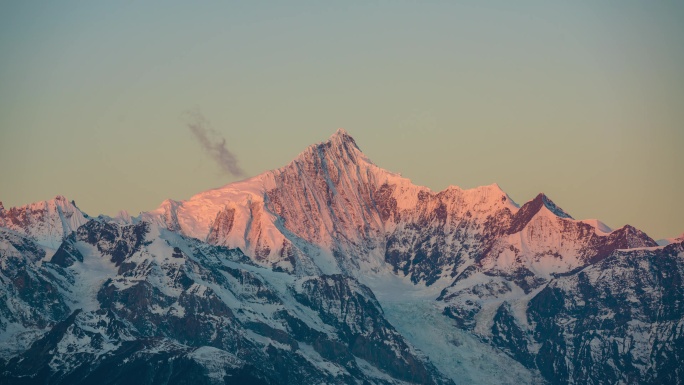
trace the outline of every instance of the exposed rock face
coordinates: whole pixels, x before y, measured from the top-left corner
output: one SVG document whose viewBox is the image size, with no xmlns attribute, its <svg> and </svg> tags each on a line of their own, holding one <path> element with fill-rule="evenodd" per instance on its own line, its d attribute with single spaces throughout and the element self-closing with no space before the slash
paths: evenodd
<svg viewBox="0 0 684 385">
<path fill-rule="evenodd" d="M 286 167 L 200 194 L 186 201 L 165 201 L 158 209 L 135 218 L 129 216 L 88 218 L 64 198 L 0 211 L 0 383 L 127 383 L 184 383 L 188 381 L 210 383 L 292 384 L 403 383 L 439 384 L 450 383 L 429 361 L 443 350 L 417 352 L 410 340 L 416 335 L 399 333 L 387 320 L 377 297 L 365 284 L 379 280 L 389 288 L 396 279 L 414 288 L 418 299 L 423 297 L 443 328 L 459 329 L 522 363 L 532 379 L 539 375 L 551 383 L 682 383 L 684 370 L 683 248 L 681 240 L 673 239 L 661 248 L 646 234 L 628 225 L 614 231 L 595 220 L 577 221 L 542 193 L 519 208 L 496 184 L 467 190 L 452 186 L 437 193 L 374 165 L 345 131 L 339 130 L 329 141 L 311 146 Z M 395 308 L 401 293 L 390 293 Z M 440 345 L 420 340 L 428 348 Z"/>
<path fill-rule="evenodd" d="M 602 261 L 574 274 L 554 280 L 530 299 L 526 312 L 528 323 L 522 325 L 510 313 L 510 304 L 501 305 L 495 317 L 492 332 L 494 343 L 507 349 L 522 362 L 532 367 L 537 367 L 550 383 L 682 383 L 684 379 L 682 360 L 684 356 L 684 280 L 684 246 L 680 243 L 661 249 L 617 252 Z"/>
<path fill-rule="evenodd" d="M 66 317 L 70 312 L 67 303 L 60 293 L 60 282 L 55 279 L 52 271 L 45 269 L 35 269 L 36 265 L 44 258 L 45 252 L 32 241 L 12 231 L 0 228 L 0 331 L 6 332 L 0 335 L 0 353 L 8 354 L 25 349 L 35 335 L 32 331 L 41 330 Z"/>
<path fill-rule="evenodd" d="M 429 384 L 451 384 L 419 357 L 386 320 L 371 291 L 350 277 L 333 276 L 299 279 L 284 272 L 274 272 L 255 265 L 238 250 L 212 246 L 183 237 L 145 222 L 126 226 L 92 220 L 82 226 L 66 240 L 50 262 L 40 263 L 44 254 L 29 239 L 3 231 L 3 249 L 2 279 L 8 278 L 11 282 L 3 286 L 6 306 L 1 309 L 0 327 L 7 338 L 18 328 L 39 337 L 3 355 L 6 359 L 0 363 L 0 383 L 94 383 L 105 380 L 120 384 L 135 378 L 135 383 L 181 383 L 190 379 L 206 383 L 235 383 L 292 384 L 319 383 L 342 384 L 361 382 L 388 384 L 404 380 Z M 316 287 L 315 282 L 334 282 L 334 288 Z"/>
<path fill-rule="evenodd" d="M 334 326 L 338 331 L 338 337 L 351 347 L 351 353 L 392 374 L 399 379 L 413 383 L 433 384 L 434 380 L 430 369 L 416 357 L 416 352 L 405 342 L 403 338 L 384 318 L 379 304 L 370 290 L 352 279 L 341 275 L 324 275 L 319 277 L 306 279 L 296 283 L 295 297 L 299 302 L 316 311 L 325 323 Z"/>
</svg>

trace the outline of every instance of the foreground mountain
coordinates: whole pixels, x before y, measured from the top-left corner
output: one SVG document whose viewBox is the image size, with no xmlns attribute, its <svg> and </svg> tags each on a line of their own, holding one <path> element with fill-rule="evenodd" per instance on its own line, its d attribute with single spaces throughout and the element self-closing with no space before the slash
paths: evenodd
<svg viewBox="0 0 684 385">
<path fill-rule="evenodd" d="M 301 384 L 306 383 L 411 383 L 444 384 L 450 383 L 422 358 L 387 321 L 379 304 L 371 291 L 352 278 L 340 275 L 298 277 L 257 267 L 239 250 L 212 246 L 178 235 L 145 222 L 125 226 L 92 219 L 69 236 L 50 260 L 39 264 L 44 255 L 31 240 L 6 231 L 2 233 L 8 252 L 3 254 L 3 297 L 7 302 L 0 311 L 7 360 L 2 363 L 2 383 L 153 383 L 204 382 Z"/>
<path fill-rule="evenodd" d="M 676 239 L 663 247 L 631 225 L 613 230 L 596 220 L 575 220 L 543 193 L 520 207 L 496 185 L 464 190 L 454 186 L 437 193 L 374 165 L 345 131 L 339 130 L 326 142 L 310 146 L 288 166 L 197 195 L 186 201 L 165 201 L 158 209 L 136 217 L 90 218 L 63 198 L 0 212 L 0 291 L 0 339 L 3 347 L 0 374 L 3 383 L 124 383 L 133 378 L 142 383 L 285 383 L 684 383 L 683 242 Z"/>
</svg>

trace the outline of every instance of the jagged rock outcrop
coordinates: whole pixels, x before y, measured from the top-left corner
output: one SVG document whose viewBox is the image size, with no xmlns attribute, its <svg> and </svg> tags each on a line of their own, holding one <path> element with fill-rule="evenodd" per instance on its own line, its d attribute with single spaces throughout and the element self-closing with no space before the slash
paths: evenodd
<svg viewBox="0 0 684 385">
<path fill-rule="evenodd" d="M 684 356 L 684 245 L 680 243 L 663 248 L 617 251 L 607 258 L 580 271 L 554 280 L 529 299 L 524 322 L 520 322 L 511 311 L 513 304 L 506 302 L 500 306 L 495 315 L 491 335 L 494 343 L 508 351 L 526 365 L 537 368 L 550 383 L 576 383 L 599 384 L 611 383 L 674 384 L 684 382 L 684 368 L 681 363 Z"/>
</svg>

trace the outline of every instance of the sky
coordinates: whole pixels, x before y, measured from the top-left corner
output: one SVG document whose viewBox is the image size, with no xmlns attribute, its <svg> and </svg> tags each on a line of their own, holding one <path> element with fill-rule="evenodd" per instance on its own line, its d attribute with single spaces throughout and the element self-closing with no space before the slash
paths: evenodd
<svg viewBox="0 0 684 385">
<path fill-rule="evenodd" d="M 496 182 L 520 205 L 542 191 L 577 219 L 598 218 L 614 228 L 630 223 L 657 239 L 684 233 L 684 151 L 684 1 L 436 1 L 254 2 L 14 1 L 0 1 L 0 199 L 6 208 L 64 195 L 90 215 L 115 214 L 123 208 L 134 214 L 156 208 L 164 199 L 186 199 L 196 193 L 283 166 L 311 144 L 325 140 L 342 126 L 350 133 L 367 156 L 378 165 L 437 191 L 454 184 L 466 189 Z M 233 158 L 233 171 L 216 160 Z"/>
</svg>

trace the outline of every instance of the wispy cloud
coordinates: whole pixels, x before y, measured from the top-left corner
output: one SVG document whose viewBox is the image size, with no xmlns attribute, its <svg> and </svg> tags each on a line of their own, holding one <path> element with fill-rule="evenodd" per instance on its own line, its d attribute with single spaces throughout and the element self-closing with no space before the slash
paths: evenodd
<svg viewBox="0 0 684 385">
<path fill-rule="evenodd" d="M 226 139 L 212 129 L 210 123 L 199 110 L 187 111 L 187 126 L 207 155 L 216 162 L 222 171 L 227 174 L 237 177 L 243 177 L 245 174 L 240 166 L 237 157 L 226 147 Z"/>
</svg>

